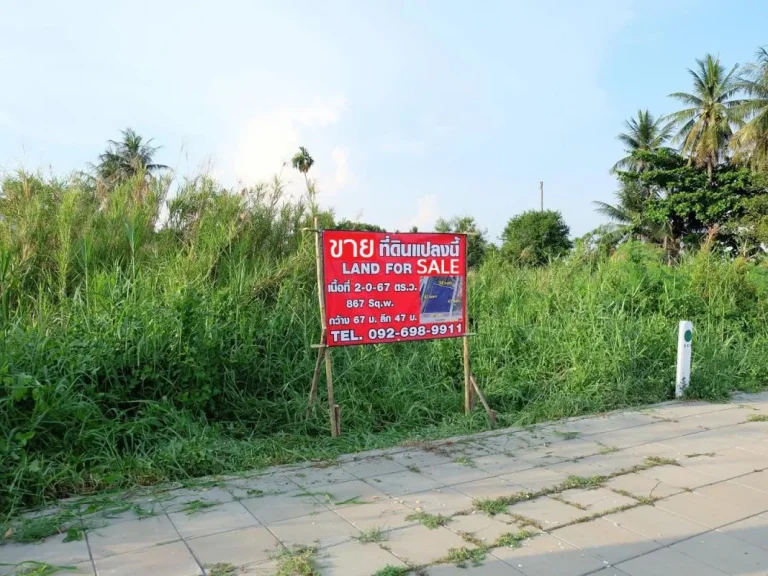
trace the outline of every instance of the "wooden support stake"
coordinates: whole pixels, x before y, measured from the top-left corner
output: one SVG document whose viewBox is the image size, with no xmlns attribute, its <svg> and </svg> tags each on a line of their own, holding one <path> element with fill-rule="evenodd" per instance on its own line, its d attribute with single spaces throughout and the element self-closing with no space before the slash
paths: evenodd
<svg viewBox="0 0 768 576">
<path fill-rule="evenodd" d="M 474 376 L 470 375 L 470 380 L 475 392 L 476 392 L 488 415 L 491 426 L 495 426 L 496 422 L 496 412 L 491 409 L 484 395 L 475 381 Z"/>
<path fill-rule="evenodd" d="M 463 353 L 464 373 L 465 387 L 464 391 L 465 395 L 465 413 L 471 412 L 472 408 L 472 395 L 470 379 L 469 352 L 469 340 L 465 335 L 463 338 Z"/>
<path fill-rule="evenodd" d="M 324 281 L 323 277 L 320 230 L 318 217 L 315 216 L 313 221 L 315 236 L 315 246 L 317 281 L 317 287 L 321 321 L 322 328 L 321 343 L 314 373 L 312 387 L 310 391 L 310 401 L 308 409 L 308 416 L 316 395 L 319 378 L 321 357 L 325 357 L 326 376 L 328 391 L 330 425 L 332 438 L 338 436 L 340 428 L 338 421 L 338 416 L 340 412 L 334 401 L 332 374 L 332 368 L 330 350 L 327 346 L 326 323 L 323 290 Z"/>
</svg>

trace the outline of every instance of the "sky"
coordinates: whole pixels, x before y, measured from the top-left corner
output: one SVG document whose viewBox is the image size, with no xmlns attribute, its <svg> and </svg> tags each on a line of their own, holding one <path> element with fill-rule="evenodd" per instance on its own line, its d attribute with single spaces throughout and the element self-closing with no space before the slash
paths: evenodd
<svg viewBox="0 0 768 576">
<path fill-rule="evenodd" d="M 611 201 L 617 185 L 608 170 L 624 154 L 616 135 L 640 107 L 662 115 L 677 109 L 667 94 L 691 89 L 686 69 L 710 51 L 729 65 L 750 61 L 757 47 L 767 44 L 768 3 L 763 0 L 567 0 L 475 2 L 448 0 L 283 1 L 227 0 L 86 1 L 0 0 L 0 170 L 26 169 L 61 175 L 86 168 L 128 126 L 161 146 L 156 160 L 172 167 L 181 179 L 209 171 L 227 186 L 248 185 L 280 175 L 294 195 L 302 192 L 303 178 L 289 166 L 291 156 L 304 145 L 316 161 L 309 175 L 316 180 L 321 203 L 341 217 L 365 221 L 389 228 L 431 230 L 437 218 L 471 214 L 495 241 L 511 216 L 539 207 L 539 181 L 544 181 L 545 207 L 561 211 L 575 238 L 603 223 L 591 201 Z"/>
</svg>

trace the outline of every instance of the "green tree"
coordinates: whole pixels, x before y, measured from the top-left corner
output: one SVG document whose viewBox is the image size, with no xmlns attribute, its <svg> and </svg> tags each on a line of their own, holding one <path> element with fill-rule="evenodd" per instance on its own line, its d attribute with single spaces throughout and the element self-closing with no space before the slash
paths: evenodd
<svg viewBox="0 0 768 576">
<path fill-rule="evenodd" d="M 695 165 L 706 167 L 710 181 L 715 168 L 723 159 L 735 125 L 739 122 L 739 101 L 732 99 L 739 89 L 736 76 L 738 65 L 727 71 L 717 58 L 709 54 L 703 59 L 697 59 L 697 70 L 688 70 L 693 80 L 693 93 L 677 92 L 669 95 L 688 107 L 669 116 L 678 130 L 675 140 L 681 143 L 681 150 Z"/>
<path fill-rule="evenodd" d="M 152 139 L 146 141 L 130 127 L 122 131 L 122 137 L 121 141 L 109 140 L 107 150 L 99 156 L 99 162 L 96 167 L 97 174 L 102 181 L 109 184 L 133 178 L 141 174 L 152 176 L 157 172 L 170 167 L 154 162 L 154 157 L 159 147 L 152 146 Z"/>
<path fill-rule="evenodd" d="M 664 243 L 665 233 L 664 226 L 651 219 L 648 214 L 648 204 L 653 196 L 651 191 L 643 186 L 636 180 L 628 180 L 621 183 L 616 195 L 617 201 L 614 205 L 599 201 L 594 201 L 597 212 L 609 218 L 613 223 L 601 230 L 602 240 L 615 246 L 629 240 Z M 637 161 L 642 163 L 646 170 L 650 166 L 638 157 Z"/>
<path fill-rule="evenodd" d="M 546 263 L 551 259 L 565 255 L 572 248 L 572 243 L 569 238 L 570 229 L 565 223 L 559 211 L 528 211 L 512 218 L 508 221 L 502 234 L 502 254 L 512 262 L 528 265 L 541 265 Z"/>
<path fill-rule="evenodd" d="M 362 222 L 358 222 L 345 219 L 334 225 L 332 229 L 337 230 L 365 231 L 372 232 L 386 232 L 386 230 L 379 226 Z"/>
<path fill-rule="evenodd" d="M 309 153 L 306 148 L 302 146 L 292 159 L 292 164 L 293 168 L 301 172 L 304 176 L 308 190 L 309 188 L 308 172 L 314 164 L 314 160 Z"/>
<path fill-rule="evenodd" d="M 752 166 L 755 170 L 768 171 L 768 51 L 764 47 L 757 51 L 756 62 L 746 66 L 737 85 L 748 97 L 742 103 L 739 110 L 746 122 L 733 137 L 733 144 L 737 159 Z"/>
<path fill-rule="evenodd" d="M 487 231 L 479 228 L 474 218 L 470 216 L 457 216 L 448 220 L 441 218 L 436 222 L 435 228 L 436 232 L 470 234 L 467 238 L 467 266 L 470 268 L 476 268 L 483 262 L 488 246 Z"/>
<path fill-rule="evenodd" d="M 625 145 L 628 155 L 613 166 L 612 173 L 621 170 L 643 170 L 644 166 L 631 154 L 637 150 L 652 151 L 662 148 L 669 139 L 672 132 L 672 125 L 662 117 L 655 117 L 647 110 L 638 110 L 637 117 L 628 119 L 625 123 L 627 131 L 621 133 L 616 137 Z"/>
</svg>

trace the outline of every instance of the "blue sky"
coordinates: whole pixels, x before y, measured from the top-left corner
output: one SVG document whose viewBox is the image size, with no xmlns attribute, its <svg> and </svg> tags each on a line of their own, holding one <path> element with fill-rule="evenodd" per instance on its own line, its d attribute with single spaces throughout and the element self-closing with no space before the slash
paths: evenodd
<svg viewBox="0 0 768 576">
<path fill-rule="evenodd" d="M 581 235 L 601 223 L 590 201 L 611 200 L 616 183 L 607 170 L 623 153 L 615 138 L 625 119 L 641 107 L 662 115 L 676 108 L 666 94 L 690 89 L 686 68 L 710 51 L 729 65 L 750 60 L 758 46 L 768 43 L 768 3 L 757 0 L 652 0 L 491 2 L 423 1 L 248 1 L 20 1 L 0 0 L 0 169 L 25 168 L 64 173 L 85 167 L 121 129 L 130 126 L 163 146 L 158 159 L 187 177 L 209 169 L 226 184 L 257 182 L 277 173 L 299 145 L 306 146 L 317 162 L 311 174 L 317 179 L 322 201 L 342 216 L 402 229 L 415 224 L 428 231 L 437 217 L 470 214 L 496 238 L 510 216 L 538 206 L 538 181 L 545 181 L 545 207 L 561 210 L 574 235 Z M 303 183 L 296 173 L 282 171 L 294 191 Z"/>
</svg>

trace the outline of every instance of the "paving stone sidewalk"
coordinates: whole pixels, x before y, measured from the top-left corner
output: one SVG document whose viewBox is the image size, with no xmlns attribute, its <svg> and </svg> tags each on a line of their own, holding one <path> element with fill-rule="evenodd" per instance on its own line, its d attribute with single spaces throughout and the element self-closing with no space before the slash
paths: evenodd
<svg viewBox="0 0 768 576">
<path fill-rule="evenodd" d="M 8 544 L 0 547 L 0 574 L 15 574 L 31 561 L 67 567 L 57 575 L 150 576 L 317 574 L 324 576 L 392 576 L 415 574 L 434 576 L 566 576 L 768 575 L 768 393 L 736 396 L 729 404 L 669 403 L 642 410 L 565 421 L 526 429 L 507 429 L 443 441 L 345 456 L 334 462 L 283 467 L 235 477 L 206 479 L 172 490 L 123 494 L 94 514 L 94 499 L 64 503 L 79 510 L 89 527 L 82 539 L 66 542 L 63 534 L 36 544 Z"/>
</svg>

